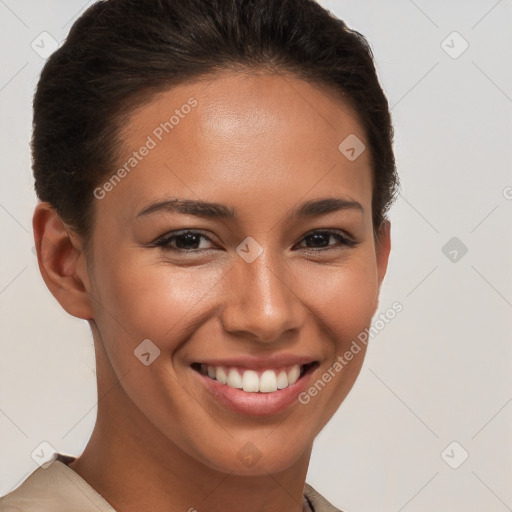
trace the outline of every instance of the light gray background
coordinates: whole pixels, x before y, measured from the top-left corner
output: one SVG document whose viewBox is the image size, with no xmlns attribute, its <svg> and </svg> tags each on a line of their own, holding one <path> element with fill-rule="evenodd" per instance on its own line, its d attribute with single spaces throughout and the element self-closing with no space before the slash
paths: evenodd
<svg viewBox="0 0 512 512">
<path fill-rule="evenodd" d="M 350 395 L 316 441 L 307 481 L 345 512 L 504 511 L 512 509 L 512 349 L 512 215 L 512 1 L 324 0 L 323 4 L 370 40 L 378 72 L 392 109 L 396 134 L 395 151 L 403 188 L 391 213 L 393 250 L 381 295 L 380 312 L 398 300 L 405 309 L 372 339 L 361 375 Z M 97 407 L 92 340 L 87 322 L 69 316 L 50 294 L 41 278 L 34 253 L 31 221 L 35 200 L 29 150 L 32 96 L 44 59 L 30 46 L 34 40 L 40 53 L 51 46 L 51 38 L 61 42 L 79 13 L 90 4 L 79 0 L 28 1 L 0 0 L 0 108 L 1 181 L 0 194 L 1 259 L 0 272 L 0 496 L 18 486 L 37 466 L 30 454 L 44 440 L 62 452 L 80 455 L 92 431 Z M 467 254 L 445 255 L 442 249 L 453 236 L 467 247 Z M 465 450 L 470 456 L 457 470 L 447 465 L 460 463 Z M 469 46 L 460 56 L 466 40 Z"/>
</svg>

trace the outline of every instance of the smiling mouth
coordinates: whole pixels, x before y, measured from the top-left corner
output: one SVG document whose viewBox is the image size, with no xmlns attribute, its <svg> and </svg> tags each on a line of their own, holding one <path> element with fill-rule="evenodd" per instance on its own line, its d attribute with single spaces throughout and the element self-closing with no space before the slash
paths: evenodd
<svg viewBox="0 0 512 512">
<path fill-rule="evenodd" d="M 306 374 L 314 371 L 319 364 L 317 360 L 313 362 L 301 365 L 296 364 L 273 369 L 255 370 L 244 368 L 220 366 L 213 366 L 198 362 L 192 363 L 191 368 L 205 376 L 220 383 L 232 388 L 254 393 L 270 393 L 285 389 L 293 385 Z"/>
</svg>

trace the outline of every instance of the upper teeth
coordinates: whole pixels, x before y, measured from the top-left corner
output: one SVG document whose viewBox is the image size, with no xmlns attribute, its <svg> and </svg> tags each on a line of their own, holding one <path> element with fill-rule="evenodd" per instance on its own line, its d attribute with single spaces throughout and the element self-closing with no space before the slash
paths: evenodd
<svg viewBox="0 0 512 512">
<path fill-rule="evenodd" d="M 297 364 L 278 370 L 267 369 L 259 373 L 253 370 L 246 370 L 234 368 L 228 368 L 221 366 L 213 366 L 201 364 L 201 373 L 206 374 L 211 378 L 216 380 L 233 388 L 242 389 L 247 392 L 271 392 L 288 387 L 297 381 L 301 372 L 301 366 Z"/>
</svg>

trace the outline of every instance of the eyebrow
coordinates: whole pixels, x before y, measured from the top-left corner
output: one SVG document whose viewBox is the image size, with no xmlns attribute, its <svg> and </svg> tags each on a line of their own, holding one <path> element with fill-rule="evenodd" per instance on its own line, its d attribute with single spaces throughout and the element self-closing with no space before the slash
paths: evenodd
<svg viewBox="0 0 512 512">
<path fill-rule="evenodd" d="M 138 218 L 162 211 L 192 215 L 200 217 L 230 219 L 234 219 L 237 215 L 235 209 L 222 204 L 197 200 L 174 198 L 170 198 L 152 202 L 141 210 L 135 217 Z M 303 203 L 297 208 L 291 212 L 291 218 L 314 217 L 324 215 L 337 211 L 351 209 L 360 210 L 364 215 L 364 208 L 359 202 L 342 198 L 323 198 L 321 199 L 308 201 Z"/>
</svg>

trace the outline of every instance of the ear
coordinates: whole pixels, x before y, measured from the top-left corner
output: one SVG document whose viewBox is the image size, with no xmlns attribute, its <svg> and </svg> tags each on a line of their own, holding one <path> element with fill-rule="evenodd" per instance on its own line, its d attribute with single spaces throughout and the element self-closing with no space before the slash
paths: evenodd
<svg viewBox="0 0 512 512">
<path fill-rule="evenodd" d="M 88 320 L 93 318 L 93 312 L 90 301 L 89 294 L 90 287 L 86 261 L 79 237 L 64 225 L 55 209 L 48 202 L 39 202 L 36 206 L 32 220 L 35 244 L 40 272 L 49 290 L 65 310 L 73 316 Z"/>
<path fill-rule="evenodd" d="M 377 297 L 376 297 L 374 313 L 377 311 L 381 285 L 387 270 L 388 263 L 391 246 L 391 237 L 390 232 L 391 228 L 391 224 L 389 220 L 385 220 L 382 224 L 378 232 L 379 236 L 375 242 L 376 262 L 377 266 L 378 286 Z"/>
</svg>

